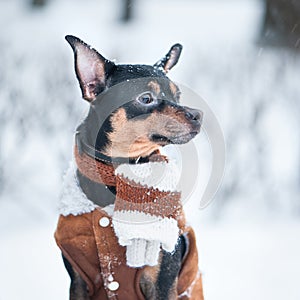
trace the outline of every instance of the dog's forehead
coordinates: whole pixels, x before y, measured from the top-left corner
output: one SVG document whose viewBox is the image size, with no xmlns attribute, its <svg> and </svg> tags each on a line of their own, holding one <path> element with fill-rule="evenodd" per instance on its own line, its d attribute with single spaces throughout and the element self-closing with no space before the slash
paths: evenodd
<svg viewBox="0 0 300 300">
<path fill-rule="evenodd" d="M 93 106 L 96 107 L 112 106 L 119 107 L 133 100 L 136 100 L 138 96 L 148 91 L 152 92 L 158 97 L 163 100 L 175 101 L 174 97 L 179 90 L 176 84 L 170 80 L 167 76 L 160 76 L 142 77 L 136 78 L 126 79 L 117 84 L 110 86 L 105 92 L 100 94 L 97 99 L 93 101 Z"/>
<path fill-rule="evenodd" d="M 140 78 L 155 77 L 166 78 L 165 74 L 163 71 L 158 68 L 148 65 L 132 65 L 129 64 L 125 65 L 117 65 L 111 75 L 110 80 L 110 85 L 112 86 L 119 83 L 127 80 Z"/>
<path fill-rule="evenodd" d="M 131 79 L 145 79 L 144 81 L 142 80 L 138 83 L 140 88 L 145 91 L 148 85 L 148 82 L 153 82 L 160 86 L 160 90 L 165 92 L 170 90 L 174 95 L 178 89 L 174 83 L 171 84 L 169 79 L 163 71 L 159 68 L 153 66 L 147 65 L 117 65 L 109 80 L 108 86 L 110 87 L 123 82 L 128 82 L 128 86 L 137 84 Z M 154 87 L 154 85 L 151 86 Z"/>
</svg>

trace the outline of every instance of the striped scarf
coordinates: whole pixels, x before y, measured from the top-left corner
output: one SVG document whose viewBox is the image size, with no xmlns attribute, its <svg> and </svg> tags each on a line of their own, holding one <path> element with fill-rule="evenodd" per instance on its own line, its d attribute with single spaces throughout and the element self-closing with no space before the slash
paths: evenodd
<svg viewBox="0 0 300 300">
<path fill-rule="evenodd" d="M 80 172 L 92 181 L 116 187 L 116 198 L 112 215 L 112 221 L 114 229 L 120 245 L 126 246 L 126 252 L 127 264 L 132 267 L 140 267 L 146 265 L 154 266 L 158 263 L 159 255 L 161 248 L 169 252 L 173 251 L 176 245 L 181 229 L 184 223 L 184 218 L 181 201 L 181 193 L 177 190 L 180 174 L 175 163 L 167 160 L 166 157 L 156 153 L 151 157 L 149 162 L 140 164 L 123 164 L 119 165 L 114 169 L 112 165 L 108 165 L 95 160 L 84 153 L 80 154 L 75 146 L 75 158 L 77 166 Z"/>
</svg>

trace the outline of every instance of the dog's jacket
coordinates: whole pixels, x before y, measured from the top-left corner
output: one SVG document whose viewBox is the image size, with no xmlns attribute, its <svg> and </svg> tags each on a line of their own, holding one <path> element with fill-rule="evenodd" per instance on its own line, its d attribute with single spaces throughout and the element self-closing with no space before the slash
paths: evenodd
<svg viewBox="0 0 300 300">
<path fill-rule="evenodd" d="M 116 177 L 110 168 L 105 169 L 107 165 L 101 164 L 101 177 L 93 180 L 118 187 L 115 205 L 103 208 L 98 207 L 86 197 L 79 187 L 75 177 L 75 168 L 71 167 L 66 175 L 60 210 L 61 214 L 55 236 L 58 245 L 64 255 L 87 284 L 91 300 L 108 299 L 131 300 L 144 298 L 139 286 L 141 276 L 151 268 L 145 265 L 156 266 L 159 262 L 160 243 L 168 251 L 173 251 L 178 235 L 178 230 L 184 236 L 188 246 L 178 278 L 177 291 L 178 299 L 202 299 L 202 288 L 201 277 L 198 271 L 198 257 L 194 232 L 190 227 L 186 226 L 180 202 L 180 194 L 176 192 L 174 182 L 163 183 L 159 185 L 151 184 L 151 190 L 141 182 L 134 181 L 135 173 L 130 177 L 126 166 L 121 165 L 116 170 Z M 78 169 L 90 178 L 97 176 L 98 172 L 94 172 L 95 166 L 85 166 L 91 161 L 86 157 L 80 156 L 75 149 L 75 155 Z M 140 165 L 133 168 L 133 172 L 138 172 L 141 179 L 141 172 L 145 173 L 145 166 Z M 144 223 L 132 225 L 132 218 Z M 166 229 L 166 235 L 162 236 L 161 226 Z M 144 198 L 143 201 L 132 201 L 136 195 L 136 199 Z M 158 162 L 153 166 L 158 166 L 162 162 Z M 174 176 L 164 176 L 168 179 Z M 145 197 L 138 197 L 138 193 Z M 153 275 L 153 284 L 156 279 Z M 170 197 L 173 197 L 170 205 Z M 144 221 L 152 221 L 145 224 Z M 140 230 L 134 230 L 140 226 Z"/>
</svg>

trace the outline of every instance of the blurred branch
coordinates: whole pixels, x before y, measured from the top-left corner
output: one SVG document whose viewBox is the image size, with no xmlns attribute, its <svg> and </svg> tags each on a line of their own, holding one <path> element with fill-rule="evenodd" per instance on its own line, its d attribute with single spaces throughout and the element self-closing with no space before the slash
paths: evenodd
<svg viewBox="0 0 300 300">
<path fill-rule="evenodd" d="M 46 0 L 32 0 L 31 4 L 33 5 L 31 6 L 37 7 L 41 7 L 45 5 L 46 4 Z"/>
<path fill-rule="evenodd" d="M 300 48 L 300 1 L 288 0 L 264 0 L 265 4 L 265 12 L 262 29 L 261 37 L 261 41 L 269 45 L 277 46 L 281 46 L 298 49 Z"/>
<path fill-rule="evenodd" d="M 133 8 L 133 4 L 134 0 L 121 0 L 123 4 L 122 15 L 122 20 L 123 22 L 127 22 L 131 21 L 132 17 Z"/>
</svg>

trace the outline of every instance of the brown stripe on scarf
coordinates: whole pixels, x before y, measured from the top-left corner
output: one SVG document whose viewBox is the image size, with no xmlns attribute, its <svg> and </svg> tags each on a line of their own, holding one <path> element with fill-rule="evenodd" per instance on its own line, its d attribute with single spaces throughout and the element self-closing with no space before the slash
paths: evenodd
<svg viewBox="0 0 300 300">
<path fill-rule="evenodd" d="M 136 211 L 156 216 L 165 217 L 170 217 L 176 219 L 178 218 L 181 213 L 182 208 L 180 204 L 176 205 L 171 205 L 168 203 L 169 199 L 162 199 L 157 203 L 143 203 L 131 202 L 118 198 L 116 202 L 115 203 L 115 211 Z"/>
<path fill-rule="evenodd" d="M 108 165 L 94 159 L 90 157 L 86 154 L 85 153 L 79 154 L 77 146 L 75 146 L 74 149 L 74 153 L 77 166 L 80 172 L 85 176 L 91 180 L 98 183 L 104 184 L 110 186 L 115 186 L 116 184 L 116 178 L 114 172 L 114 168 L 112 165 Z"/>
<path fill-rule="evenodd" d="M 152 215 L 164 217 L 171 217 L 175 219 L 181 214 L 182 207 L 180 199 L 182 194 L 179 192 L 167 192 L 156 189 L 150 187 L 143 186 L 135 182 L 128 179 L 121 175 L 117 175 L 117 187 L 118 191 L 117 195 L 118 199 L 115 204 L 115 211 L 137 211 L 151 214 Z"/>
</svg>

